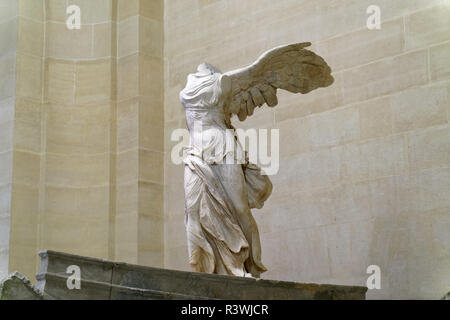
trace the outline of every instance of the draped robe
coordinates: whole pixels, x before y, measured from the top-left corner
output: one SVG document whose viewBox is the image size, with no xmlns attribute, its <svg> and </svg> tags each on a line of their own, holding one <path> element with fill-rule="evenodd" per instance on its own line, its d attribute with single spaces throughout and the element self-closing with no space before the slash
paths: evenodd
<svg viewBox="0 0 450 320">
<path fill-rule="evenodd" d="M 272 185 L 268 177 L 262 174 L 257 166 L 248 162 L 248 158 L 234 135 L 234 129 L 227 120 L 224 110 L 230 89 L 230 84 L 225 76 L 212 66 L 204 64 L 199 66 L 197 73 L 189 75 L 186 87 L 180 94 L 180 99 L 185 109 L 187 126 L 190 132 L 190 146 L 186 149 L 184 178 L 185 200 L 185 217 L 190 265 L 193 271 L 241 276 L 259 277 L 266 269 L 261 261 L 261 247 L 258 229 L 251 212 L 251 208 L 261 208 L 272 192 Z"/>
</svg>

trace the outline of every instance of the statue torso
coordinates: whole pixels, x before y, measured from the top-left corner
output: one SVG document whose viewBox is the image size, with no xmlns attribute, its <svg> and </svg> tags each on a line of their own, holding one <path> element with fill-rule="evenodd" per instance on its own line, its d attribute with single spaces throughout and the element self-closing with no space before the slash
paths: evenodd
<svg viewBox="0 0 450 320">
<path fill-rule="evenodd" d="M 180 96 L 186 113 L 186 123 L 190 133 L 190 147 L 189 153 L 200 157 L 208 163 L 218 163 L 225 162 L 225 157 L 240 161 L 239 163 L 245 163 L 245 156 L 241 146 L 235 138 L 235 132 L 233 128 L 227 124 L 224 108 L 226 101 L 226 95 L 223 91 L 222 76 L 219 74 L 211 75 L 207 78 L 199 79 L 195 78 L 194 80 L 199 82 L 196 88 L 190 92 L 181 92 Z"/>
</svg>

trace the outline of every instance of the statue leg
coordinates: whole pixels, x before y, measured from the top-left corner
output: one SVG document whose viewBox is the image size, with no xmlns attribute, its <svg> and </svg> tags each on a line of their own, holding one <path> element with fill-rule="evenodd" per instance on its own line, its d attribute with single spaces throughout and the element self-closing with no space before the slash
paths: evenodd
<svg viewBox="0 0 450 320">
<path fill-rule="evenodd" d="M 189 262 L 193 271 L 241 276 L 246 276 L 245 263 L 249 254 L 247 240 L 236 220 L 230 206 L 232 204 L 218 177 L 214 172 L 213 167 L 198 160 L 193 169 L 185 166 L 186 226 L 189 256 Z"/>
<path fill-rule="evenodd" d="M 244 234 L 249 245 L 249 256 L 245 263 L 246 271 L 255 277 L 259 277 L 262 272 L 267 271 L 261 261 L 261 248 L 259 232 L 256 222 L 253 217 L 250 209 L 249 204 L 244 173 L 241 165 L 233 165 L 223 164 L 212 166 L 213 170 L 222 184 L 227 193 L 227 197 L 230 202 L 230 207 Z"/>
</svg>

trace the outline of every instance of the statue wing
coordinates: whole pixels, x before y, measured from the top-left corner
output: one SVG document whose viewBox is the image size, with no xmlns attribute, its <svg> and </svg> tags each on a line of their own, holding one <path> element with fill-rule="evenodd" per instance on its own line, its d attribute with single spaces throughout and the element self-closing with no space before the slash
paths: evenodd
<svg viewBox="0 0 450 320">
<path fill-rule="evenodd" d="M 317 88 L 330 86 L 334 82 L 334 78 L 331 75 L 331 70 L 323 58 L 304 48 L 312 44 L 307 42 L 281 46 L 271 49 L 260 56 L 257 61 L 250 65 L 241 69 L 235 70 L 225 73 L 231 80 L 231 101 L 228 106 L 226 111 L 229 117 L 233 114 L 237 114 L 240 121 L 244 121 L 247 117 L 252 115 L 256 106 L 260 107 L 266 103 L 268 106 L 273 107 L 278 104 L 277 93 L 277 89 L 283 89 L 293 93 L 300 93 L 305 94 Z"/>
</svg>

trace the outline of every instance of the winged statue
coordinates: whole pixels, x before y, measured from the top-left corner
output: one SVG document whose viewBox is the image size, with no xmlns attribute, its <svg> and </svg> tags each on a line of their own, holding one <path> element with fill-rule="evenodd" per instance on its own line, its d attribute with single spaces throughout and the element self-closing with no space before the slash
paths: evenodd
<svg viewBox="0 0 450 320">
<path fill-rule="evenodd" d="M 186 122 L 190 135 L 190 144 L 184 157 L 185 223 L 188 243 L 189 263 L 192 271 L 259 278 L 261 273 L 267 271 L 261 260 L 261 248 L 258 228 L 251 212 L 252 208 L 262 208 L 272 191 L 272 185 L 269 178 L 263 174 L 258 166 L 248 161 L 248 157 L 236 137 L 231 121 L 232 116 L 236 114 L 241 122 L 253 114 L 255 108 L 265 105 L 272 107 L 278 105 L 277 90 L 281 89 L 294 93 L 306 94 L 318 88 L 330 86 L 334 82 L 330 68 L 322 57 L 306 49 L 312 44 L 308 42 L 279 46 L 264 53 L 252 64 L 243 68 L 224 73 L 208 63 L 199 64 L 196 73 L 188 75 L 186 87 L 180 92 L 180 100 L 186 112 Z"/>
</svg>

